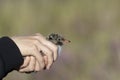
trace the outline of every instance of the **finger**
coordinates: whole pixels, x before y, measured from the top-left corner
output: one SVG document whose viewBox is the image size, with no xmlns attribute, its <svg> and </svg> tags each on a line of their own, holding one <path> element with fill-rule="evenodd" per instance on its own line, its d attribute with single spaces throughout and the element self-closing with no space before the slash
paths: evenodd
<svg viewBox="0 0 120 80">
<path fill-rule="evenodd" d="M 48 48 L 44 46 L 40 46 L 41 50 L 40 53 L 42 54 L 46 68 L 49 69 L 53 62 L 53 52 Z"/>
<path fill-rule="evenodd" d="M 58 47 L 51 42 L 47 40 L 46 39 L 46 38 L 41 35 L 42 34 L 36 33 L 36 38 L 43 44 L 50 48 L 53 52 L 54 60 L 58 59 L 57 58 Z"/>
<path fill-rule="evenodd" d="M 38 60 L 37 62 L 36 60 L 35 68 L 35 72 L 37 72 L 41 70 L 39 64 Z"/>
<path fill-rule="evenodd" d="M 30 55 L 31 60 L 29 64 L 30 67 L 28 68 L 32 71 L 34 71 L 36 62 L 35 59 L 36 61 L 35 57 L 31 56 Z"/>
<path fill-rule="evenodd" d="M 46 66 L 45 65 L 44 69 L 47 69 L 48 61 L 48 57 L 46 56 L 42 56 L 44 57 L 44 61 Z"/>
<path fill-rule="evenodd" d="M 43 56 L 47 56 L 47 61 L 48 59 L 47 64 L 45 64 L 48 70 L 52 64 L 54 59 L 53 58 L 53 53 L 49 48 L 42 44 L 39 43 L 41 42 L 37 42 L 35 43 L 37 48 L 40 52 L 42 56 L 43 58 Z"/>
<path fill-rule="evenodd" d="M 43 56 L 44 58 L 45 65 L 49 64 L 48 63 L 48 57 L 47 56 Z"/>
<path fill-rule="evenodd" d="M 44 66 L 45 66 L 43 57 L 38 50 L 33 51 L 37 54 L 34 54 L 34 56 L 38 62 L 40 67 L 40 70 L 44 68 Z"/>
<path fill-rule="evenodd" d="M 42 49 L 41 54 L 43 54 L 44 62 L 46 66 L 47 69 L 49 69 L 53 62 L 53 54 L 49 49 L 45 48 L 40 48 Z"/>
<path fill-rule="evenodd" d="M 32 56 L 29 57 L 31 58 L 30 61 L 29 65 L 24 68 L 23 68 L 18 71 L 23 72 L 29 72 L 34 71 L 35 67 L 35 58 Z"/>
<path fill-rule="evenodd" d="M 29 65 L 30 60 L 30 56 L 26 56 L 25 58 L 24 56 L 24 62 L 22 66 L 19 68 L 23 68 Z"/>
</svg>

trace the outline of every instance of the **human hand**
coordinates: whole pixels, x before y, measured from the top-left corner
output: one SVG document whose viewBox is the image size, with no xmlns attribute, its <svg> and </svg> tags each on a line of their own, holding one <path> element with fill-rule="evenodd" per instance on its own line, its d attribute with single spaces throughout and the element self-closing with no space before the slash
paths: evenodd
<svg viewBox="0 0 120 80">
<path fill-rule="evenodd" d="M 23 72 L 27 73 L 36 72 L 40 71 L 39 67 L 39 63 L 38 62 L 35 58 L 36 57 L 31 56 L 28 56 L 24 57 L 24 62 L 21 67 L 20 67 L 18 71 L 22 73 L 25 73 Z M 44 58 L 44 62 L 46 66 L 47 64 L 47 56 L 42 57 Z"/>
<path fill-rule="evenodd" d="M 27 63 L 30 61 L 29 65 L 28 63 L 27 65 L 27 68 L 25 64 L 25 66 L 22 66 L 22 67 L 26 67 L 26 69 L 24 70 L 27 71 L 39 71 L 41 70 L 46 66 L 47 69 L 49 69 L 53 62 L 54 61 L 56 60 L 57 56 L 57 48 L 58 50 L 57 46 L 45 39 L 47 38 L 43 37 L 41 34 L 37 34 L 33 36 L 26 36 L 16 37 L 12 37 L 13 40 L 17 45 L 20 50 L 22 55 L 25 57 L 26 57 L 24 61 L 24 64 L 23 65 L 26 63 Z M 44 56 L 42 55 L 43 53 L 44 55 Z"/>
</svg>

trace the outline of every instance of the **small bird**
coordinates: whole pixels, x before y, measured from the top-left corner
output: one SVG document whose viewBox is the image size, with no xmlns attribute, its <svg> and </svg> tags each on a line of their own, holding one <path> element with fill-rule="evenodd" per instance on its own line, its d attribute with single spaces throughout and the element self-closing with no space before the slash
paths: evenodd
<svg viewBox="0 0 120 80">
<path fill-rule="evenodd" d="M 60 51 L 61 53 L 62 47 L 63 45 L 71 42 L 71 41 L 66 39 L 62 36 L 56 33 L 52 33 L 50 34 L 45 38 L 50 41 L 54 44 L 58 46 L 58 54 L 60 57 Z M 41 51 L 40 51 L 42 55 L 42 57 L 43 55 L 45 59 L 45 63 L 47 66 L 48 63 L 46 55 Z M 46 69 L 46 67 L 45 65 L 44 69 Z"/>
<path fill-rule="evenodd" d="M 58 46 L 58 52 L 60 56 L 61 49 L 62 47 L 60 46 L 64 46 L 63 45 L 71 42 L 71 41 L 66 39 L 62 36 L 56 33 L 50 33 L 52 34 L 48 35 L 47 40 L 51 41 L 53 43 Z"/>
<path fill-rule="evenodd" d="M 67 43 L 70 43 L 71 41 L 66 39 L 62 36 L 58 34 L 54 33 L 52 33 L 47 37 L 47 41 L 48 40 L 55 44 L 56 45 L 62 46 L 63 45 Z"/>
</svg>

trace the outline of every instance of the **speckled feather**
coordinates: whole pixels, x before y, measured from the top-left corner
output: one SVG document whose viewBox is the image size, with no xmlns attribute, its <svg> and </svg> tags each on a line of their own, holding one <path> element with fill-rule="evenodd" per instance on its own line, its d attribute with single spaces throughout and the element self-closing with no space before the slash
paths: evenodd
<svg viewBox="0 0 120 80">
<path fill-rule="evenodd" d="M 50 34 L 47 38 L 47 40 L 48 40 L 57 45 L 61 46 L 67 43 L 70 43 L 70 40 L 65 39 L 64 37 L 58 34 L 54 33 Z"/>
<path fill-rule="evenodd" d="M 62 49 L 62 47 L 61 46 L 67 43 L 70 43 L 71 41 L 66 39 L 60 35 L 55 33 L 51 33 L 53 34 L 48 35 L 47 40 L 51 41 L 53 43 L 58 46 L 58 52 L 59 56 Z"/>
</svg>

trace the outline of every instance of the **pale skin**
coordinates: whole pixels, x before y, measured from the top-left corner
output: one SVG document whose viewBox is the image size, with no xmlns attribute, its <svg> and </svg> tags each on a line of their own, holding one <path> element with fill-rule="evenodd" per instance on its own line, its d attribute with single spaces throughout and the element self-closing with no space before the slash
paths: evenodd
<svg viewBox="0 0 120 80">
<path fill-rule="evenodd" d="M 50 68 L 53 63 L 57 58 L 58 54 L 57 56 L 58 47 L 54 44 L 47 40 L 46 39 L 44 36 L 39 33 L 34 34 L 36 35 L 29 36 L 25 36 L 11 37 L 11 38 L 16 44 L 21 52 L 22 55 L 24 59 L 23 65 L 21 65 L 20 69 L 17 71 L 22 72 L 37 72 L 43 70 L 44 68 L 49 69 L 50 69 Z"/>
</svg>

